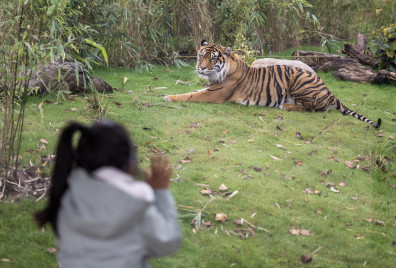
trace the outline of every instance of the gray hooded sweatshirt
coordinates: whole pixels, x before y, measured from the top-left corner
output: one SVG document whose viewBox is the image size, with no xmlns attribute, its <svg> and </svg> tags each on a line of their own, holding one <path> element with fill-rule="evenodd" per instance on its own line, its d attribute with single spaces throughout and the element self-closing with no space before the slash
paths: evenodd
<svg viewBox="0 0 396 268">
<path fill-rule="evenodd" d="M 175 202 L 169 190 L 165 189 L 153 191 L 147 183 L 136 181 L 132 177 L 117 169 L 105 167 L 91 175 L 81 168 L 74 169 L 69 178 L 69 187 L 62 199 L 58 217 L 58 260 L 62 268 L 90 267 L 101 268 L 129 268 L 150 267 L 148 259 L 152 257 L 157 257 L 174 253 L 180 246 L 182 238 L 180 227 L 178 223 Z"/>
</svg>

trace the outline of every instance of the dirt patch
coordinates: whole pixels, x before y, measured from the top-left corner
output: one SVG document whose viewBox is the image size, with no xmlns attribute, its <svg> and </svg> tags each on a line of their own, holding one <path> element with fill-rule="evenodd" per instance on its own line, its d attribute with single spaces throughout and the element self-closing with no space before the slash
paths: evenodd
<svg viewBox="0 0 396 268">
<path fill-rule="evenodd" d="M 14 180 L 8 180 L 0 179 L 0 200 L 10 200 L 17 201 L 21 198 L 32 197 L 39 199 L 41 199 L 47 195 L 50 187 L 51 181 L 49 174 L 48 167 L 54 159 L 54 155 L 46 155 L 41 157 L 41 163 L 36 166 L 31 165 L 31 166 L 14 170 Z"/>
</svg>

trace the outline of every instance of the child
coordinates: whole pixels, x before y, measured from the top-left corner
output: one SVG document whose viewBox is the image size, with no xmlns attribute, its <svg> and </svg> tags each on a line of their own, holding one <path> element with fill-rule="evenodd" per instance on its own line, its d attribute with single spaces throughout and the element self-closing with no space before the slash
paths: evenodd
<svg viewBox="0 0 396 268">
<path fill-rule="evenodd" d="M 138 175 L 138 170 L 135 149 L 124 127 L 109 121 L 102 121 L 88 128 L 78 123 L 72 123 L 63 130 L 59 140 L 48 203 L 46 207 L 34 215 L 35 219 L 40 227 L 50 222 L 55 233 L 58 247 L 58 260 L 62 268 L 77 267 L 104 267 L 108 268 L 129 267 L 150 267 L 148 258 L 172 254 L 180 247 L 182 236 L 178 222 L 175 202 L 168 188 L 169 180 L 172 170 L 166 158 L 158 156 L 151 158 L 151 172 L 146 171 L 146 182 L 136 181 L 133 176 Z M 80 132 L 77 149 L 72 148 L 75 132 Z"/>
</svg>

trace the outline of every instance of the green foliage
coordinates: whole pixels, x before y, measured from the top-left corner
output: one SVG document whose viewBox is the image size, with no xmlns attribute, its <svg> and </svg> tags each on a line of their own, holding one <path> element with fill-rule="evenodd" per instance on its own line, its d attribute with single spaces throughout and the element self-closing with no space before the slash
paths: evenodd
<svg viewBox="0 0 396 268">
<path fill-rule="evenodd" d="M 384 26 L 379 29 L 374 36 L 373 44 L 374 48 L 374 54 L 378 59 L 380 69 L 387 69 L 393 72 L 396 72 L 396 23 L 386 27 Z"/>
<path fill-rule="evenodd" d="M 243 33 L 238 33 L 235 38 L 234 47 L 233 45 L 233 50 L 237 52 L 245 62 L 249 65 L 254 61 L 256 60 L 256 58 L 254 52 L 255 51 L 250 50 L 247 44 L 246 43 L 246 38 L 241 34 Z"/>
</svg>

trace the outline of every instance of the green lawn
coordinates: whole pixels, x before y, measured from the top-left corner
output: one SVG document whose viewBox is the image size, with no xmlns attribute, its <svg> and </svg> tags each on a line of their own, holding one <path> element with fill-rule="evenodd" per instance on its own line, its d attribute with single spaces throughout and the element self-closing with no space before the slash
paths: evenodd
<svg viewBox="0 0 396 268">
<path fill-rule="evenodd" d="M 246 107 L 238 104 L 178 103 L 165 103 L 161 95 L 189 92 L 203 87 L 192 66 L 185 69 L 158 67 L 147 73 L 115 68 L 95 70 L 95 75 L 104 79 L 119 90 L 101 97 L 101 104 L 107 111 L 106 118 L 118 121 L 126 126 L 138 147 L 138 153 L 143 167 L 147 167 L 150 155 L 156 150 L 164 151 L 175 168 L 171 190 L 177 201 L 184 238 L 182 248 L 175 255 L 151 261 L 154 267 L 293 267 L 307 265 L 319 267 L 393 267 L 396 257 L 396 219 L 396 164 L 396 87 L 392 85 L 372 85 L 337 81 L 329 72 L 319 74 L 330 89 L 345 105 L 375 121 L 381 116 L 383 124 L 378 130 L 350 116 L 344 116 L 336 110 L 323 113 L 286 112 L 278 109 L 259 107 Z M 46 249 L 56 247 L 50 228 L 39 230 L 31 223 L 31 214 L 45 203 L 26 198 L 18 203 L 0 203 L 0 267 L 56 267 L 56 257 Z M 97 117 L 90 100 L 82 95 L 70 96 L 64 99 L 48 95 L 41 97 L 30 97 L 27 104 L 23 145 L 23 165 L 38 164 L 41 156 L 53 153 L 59 131 L 68 120 L 76 120 L 88 123 Z M 211 197 L 200 193 L 206 186 L 218 192 L 220 184 L 225 184 L 230 192 L 239 192 L 227 201 L 224 195 L 214 193 Z M 204 221 L 214 223 L 212 228 L 194 231 L 191 222 L 200 210 L 206 207 L 202 212 Z M 224 213 L 229 217 L 225 223 L 215 222 L 214 213 Z M 310 235 L 292 235 L 289 229 L 293 226 L 300 230 L 308 230 Z M 236 228 L 253 230 L 247 238 L 240 237 Z M 311 255 L 313 259 L 310 264 L 303 264 L 300 259 L 301 255 Z M 254 228 L 245 222 L 241 227 L 234 224 L 233 219 L 246 219 Z M 40 148 L 40 138 L 48 140 L 47 148 Z M 42 101 L 42 114 L 38 108 Z M 189 84 L 177 83 L 178 79 Z M 330 183 L 334 184 L 333 188 L 326 186 Z M 352 169 L 346 164 L 353 164 Z"/>
</svg>

